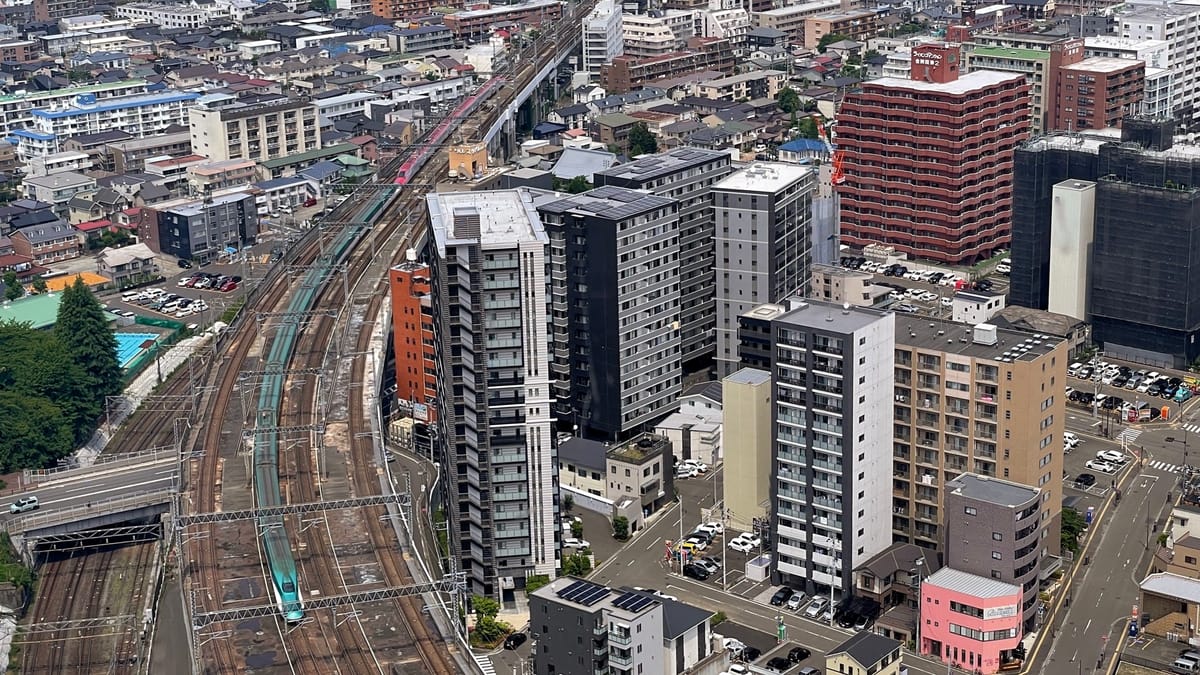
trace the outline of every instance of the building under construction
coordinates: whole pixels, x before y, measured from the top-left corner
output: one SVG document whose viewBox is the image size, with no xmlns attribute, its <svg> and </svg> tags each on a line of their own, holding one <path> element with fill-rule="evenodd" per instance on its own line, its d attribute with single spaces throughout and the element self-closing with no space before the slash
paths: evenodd
<svg viewBox="0 0 1200 675">
<path fill-rule="evenodd" d="M 1055 218 L 1055 186 L 1065 181 L 1095 181 L 1094 221 L 1090 225 L 1090 250 L 1086 278 L 1076 280 L 1086 288 L 1087 319 L 1093 326 L 1093 339 L 1110 354 L 1146 364 L 1182 366 L 1200 357 L 1200 230 L 1200 146 L 1175 139 L 1173 121 L 1128 118 L 1121 129 L 1085 134 L 1049 135 L 1027 143 L 1016 151 L 1014 189 L 1011 304 L 1047 310 L 1051 291 L 1051 225 Z"/>
</svg>

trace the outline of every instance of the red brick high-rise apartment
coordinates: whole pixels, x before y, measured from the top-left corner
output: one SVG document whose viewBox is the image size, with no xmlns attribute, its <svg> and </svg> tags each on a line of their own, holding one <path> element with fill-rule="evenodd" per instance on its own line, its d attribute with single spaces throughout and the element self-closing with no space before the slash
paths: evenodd
<svg viewBox="0 0 1200 675">
<path fill-rule="evenodd" d="M 434 407 L 430 405 L 436 391 L 434 339 L 430 297 L 430 273 L 428 265 L 410 260 L 389 270 L 396 377 L 396 398 L 413 404 L 413 418 L 420 422 L 433 422 L 436 416 Z"/>
<path fill-rule="evenodd" d="M 1014 149 L 1030 137 L 1030 88 L 1022 74 L 982 71 L 960 76 L 960 55 L 958 45 L 930 44 L 913 48 L 911 80 L 884 78 L 863 83 L 860 90 L 847 94 L 837 119 L 837 140 L 845 180 L 838 188 L 841 199 L 841 235 L 843 244 L 860 247 L 872 243 L 888 245 L 913 257 L 953 264 L 968 264 L 1009 247 L 1012 198 L 1011 183 Z"/>
</svg>

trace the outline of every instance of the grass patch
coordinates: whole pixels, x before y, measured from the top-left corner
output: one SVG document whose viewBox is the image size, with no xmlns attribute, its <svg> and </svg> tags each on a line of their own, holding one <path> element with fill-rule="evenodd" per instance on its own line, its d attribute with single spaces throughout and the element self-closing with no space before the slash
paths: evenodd
<svg viewBox="0 0 1200 675">
<path fill-rule="evenodd" d="M 246 300 L 245 296 L 240 297 L 223 312 L 219 320 L 226 324 L 231 324 L 245 304 Z"/>
</svg>

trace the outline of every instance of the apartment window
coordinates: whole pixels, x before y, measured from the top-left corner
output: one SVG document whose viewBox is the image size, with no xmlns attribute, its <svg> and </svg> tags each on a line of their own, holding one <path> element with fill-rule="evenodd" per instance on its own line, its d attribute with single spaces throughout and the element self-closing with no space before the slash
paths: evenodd
<svg viewBox="0 0 1200 675">
<path fill-rule="evenodd" d="M 973 516 L 977 516 L 977 508 L 968 506 L 963 508 L 966 515 Z"/>
<path fill-rule="evenodd" d="M 992 554 L 992 559 L 997 560 L 1002 560 L 1002 554 L 998 551 L 993 551 Z"/>
<path fill-rule="evenodd" d="M 993 532 L 992 535 L 992 539 L 995 541 L 1001 541 L 1003 540 L 1003 536 L 1001 533 L 997 532 Z"/>
</svg>

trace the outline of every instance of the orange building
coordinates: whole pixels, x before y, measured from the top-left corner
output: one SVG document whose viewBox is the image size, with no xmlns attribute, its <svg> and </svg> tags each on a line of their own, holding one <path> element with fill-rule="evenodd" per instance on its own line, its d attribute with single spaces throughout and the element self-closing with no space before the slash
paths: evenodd
<svg viewBox="0 0 1200 675">
<path fill-rule="evenodd" d="M 428 265 L 416 262 L 411 257 L 408 261 L 389 270 L 397 390 L 395 395 L 399 401 L 406 401 L 412 403 L 414 419 L 420 422 L 434 422 L 436 410 L 429 404 L 435 395 L 435 361 L 434 340 L 430 298 L 430 273 Z"/>
</svg>

